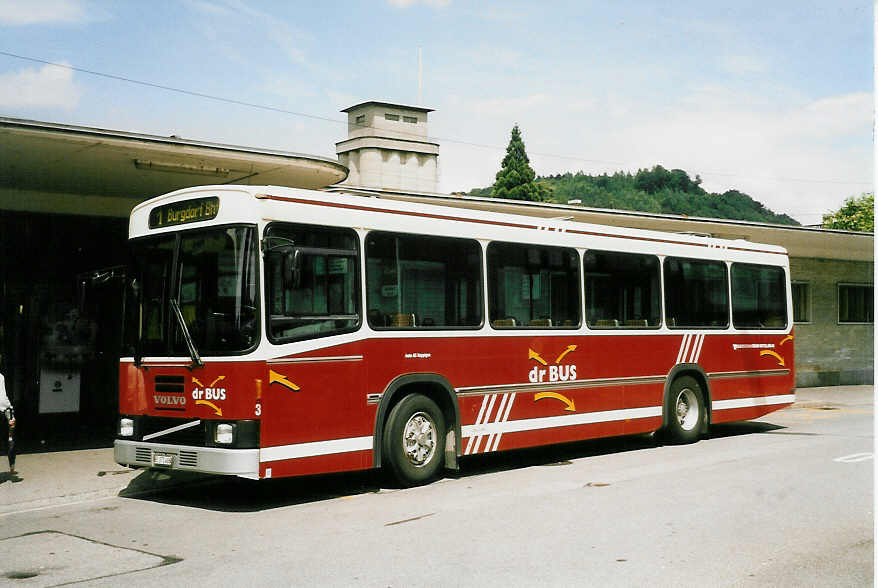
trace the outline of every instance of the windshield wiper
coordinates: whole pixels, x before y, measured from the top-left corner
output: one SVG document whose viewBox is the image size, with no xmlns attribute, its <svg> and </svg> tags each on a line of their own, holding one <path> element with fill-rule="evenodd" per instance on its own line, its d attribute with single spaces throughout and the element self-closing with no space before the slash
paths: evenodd
<svg viewBox="0 0 878 588">
<path fill-rule="evenodd" d="M 190 366 L 190 370 L 204 365 L 199 355 L 184 319 L 178 302 L 175 298 L 171 298 L 170 303 L 182 333 L 192 359 L 192 365 Z"/>
</svg>

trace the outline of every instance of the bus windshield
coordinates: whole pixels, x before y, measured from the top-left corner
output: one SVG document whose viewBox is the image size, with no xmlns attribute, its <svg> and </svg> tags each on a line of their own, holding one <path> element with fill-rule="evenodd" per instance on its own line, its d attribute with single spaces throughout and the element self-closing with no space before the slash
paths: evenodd
<svg viewBox="0 0 878 588">
<path fill-rule="evenodd" d="M 178 304 L 182 319 L 198 354 L 211 356 L 243 352 L 253 347 L 258 341 L 257 250 L 254 227 L 236 226 L 184 232 L 137 240 L 132 243 L 133 273 L 136 311 L 129 306 L 127 335 L 128 342 L 139 356 L 192 356 L 181 324 L 173 309 L 174 301 Z"/>
</svg>

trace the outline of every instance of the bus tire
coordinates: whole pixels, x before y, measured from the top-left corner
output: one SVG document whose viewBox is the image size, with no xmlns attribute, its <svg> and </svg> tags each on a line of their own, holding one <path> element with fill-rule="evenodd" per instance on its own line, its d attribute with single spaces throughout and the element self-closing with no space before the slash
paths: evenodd
<svg viewBox="0 0 878 588">
<path fill-rule="evenodd" d="M 681 376 L 673 382 L 667 400 L 668 404 L 667 409 L 668 420 L 665 432 L 672 442 L 683 444 L 696 442 L 700 436 L 706 416 L 706 412 L 701 387 L 695 379 L 689 376 Z"/>
<path fill-rule="evenodd" d="M 422 394 L 406 395 L 391 411 L 384 426 L 382 442 L 382 456 L 394 478 L 404 487 L 411 487 L 428 483 L 436 477 L 443 463 L 446 430 L 443 414 L 434 401 Z"/>
</svg>

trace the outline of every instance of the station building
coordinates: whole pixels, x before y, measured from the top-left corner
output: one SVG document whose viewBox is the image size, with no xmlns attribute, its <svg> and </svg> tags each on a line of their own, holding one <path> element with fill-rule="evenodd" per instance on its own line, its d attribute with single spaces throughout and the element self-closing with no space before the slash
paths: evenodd
<svg viewBox="0 0 878 588">
<path fill-rule="evenodd" d="M 114 435 L 118 402 L 118 359 L 121 346 L 121 318 L 127 246 L 128 216 L 133 206 L 151 197 L 189 186 L 209 184 L 274 184 L 316 189 L 345 180 L 348 169 L 336 159 L 293 153 L 27 120 L 0 118 L 0 352 L 8 390 L 18 413 L 21 447 L 54 448 L 106 445 Z"/>
<path fill-rule="evenodd" d="M 272 150 L 0 117 L 0 351 L 8 388 L 20 417 L 22 446 L 53 449 L 107 444 L 113 437 L 118 403 L 118 372 L 128 213 L 140 201 L 184 187 L 208 184 L 271 184 L 313 189 L 356 191 L 377 197 L 665 231 L 691 233 L 777 244 L 786 247 L 791 257 L 795 322 L 797 385 L 802 386 L 873 383 L 873 238 L 872 234 L 588 208 L 571 205 L 530 203 L 436 193 L 439 176 L 439 144 L 428 139 L 428 108 L 372 101 L 348 107 L 348 137 L 336 144 L 337 159 Z"/>
</svg>

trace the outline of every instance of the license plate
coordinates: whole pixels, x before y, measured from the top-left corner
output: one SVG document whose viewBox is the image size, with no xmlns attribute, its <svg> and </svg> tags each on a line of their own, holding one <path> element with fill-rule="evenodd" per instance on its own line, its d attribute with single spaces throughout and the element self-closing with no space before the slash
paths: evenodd
<svg viewBox="0 0 878 588">
<path fill-rule="evenodd" d="M 165 453 L 153 453 L 153 466 L 170 467 L 173 465 L 174 455 Z"/>
</svg>

